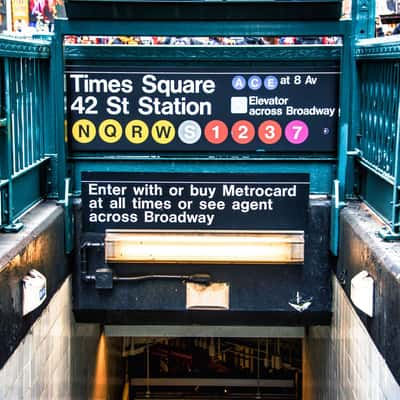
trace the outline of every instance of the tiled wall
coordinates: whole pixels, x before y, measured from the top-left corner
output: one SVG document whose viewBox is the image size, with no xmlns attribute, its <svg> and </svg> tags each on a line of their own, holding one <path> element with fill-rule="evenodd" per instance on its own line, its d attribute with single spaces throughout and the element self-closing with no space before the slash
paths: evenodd
<svg viewBox="0 0 400 400">
<path fill-rule="evenodd" d="M 30 331 L 0 371 L 0 400 L 23 400 L 102 399 L 118 398 L 119 379 L 121 375 L 115 360 L 118 355 L 119 342 L 115 342 L 102 336 L 98 325 L 88 324 L 75 324 L 71 310 L 71 281 L 69 277 L 65 282 L 35 323 Z M 304 342 L 304 375 L 303 400 L 400 400 L 400 388 L 357 315 L 345 293 L 334 277 L 333 279 L 333 299 L 334 315 L 331 327 L 311 327 Z M 115 390 L 110 390 L 109 380 L 112 380 Z M 107 371 L 115 371 L 110 375 Z"/>
<path fill-rule="evenodd" d="M 333 314 L 332 327 L 311 327 L 304 342 L 303 355 L 303 400 L 400 400 L 400 387 L 394 378 L 381 354 L 380 354 L 354 309 L 351 303 L 335 277 L 333 277 Z"/>
<path fill-rule="evenodd" d="M 21 399 L 34 400 L 91 399 L 95 388 L 96 364 L 100 334 L 100 329 L 98 325 L 88 324 L 75 324 L 71 310 L 71 279 L 68 278 L 51 300 L 48 306 L 43 311 L 21 343 L 0 371 L 0 400 L 17 400 Z"/>
</svg>

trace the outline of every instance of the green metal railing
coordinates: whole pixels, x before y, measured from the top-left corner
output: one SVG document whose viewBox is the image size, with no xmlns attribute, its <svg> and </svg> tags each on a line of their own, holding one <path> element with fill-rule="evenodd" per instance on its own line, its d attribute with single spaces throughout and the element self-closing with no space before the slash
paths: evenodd
<svg viewBox="0 0 400 400">
<path fill-rule="evenodd" d="M 51 138 L 49 127 L 52 119 L 50 115 L 49 68 L 50 46 L 49 42 L 34 40 L 30 39 L 26 41 L 0 37 L 0 209 L 0 229 L 7 231 L 19 230 L 22 225 L 17 221 L 21 214 L 42 199 L 45 195 L 46 189 L 43 183 L 43 174 L 44 165 L 48 160 Z"/>
<path fill-rule="evenodd" d="M 360 117 L 358 143 L 359 154 L 358 161 L 360 168 L 360 193 L 362 197 L 387 222 L 388 227 L 383 234 L 388 239 L 397 238 L 400 234 L 399 192 L 400 186 L 399 161 L 400 153 L 400 42 L 389 42 L 385 40 L 366 40 L 359 43 L 357 49 L 357 59 L 359 79 L 359 97 Z"/>
</svg>

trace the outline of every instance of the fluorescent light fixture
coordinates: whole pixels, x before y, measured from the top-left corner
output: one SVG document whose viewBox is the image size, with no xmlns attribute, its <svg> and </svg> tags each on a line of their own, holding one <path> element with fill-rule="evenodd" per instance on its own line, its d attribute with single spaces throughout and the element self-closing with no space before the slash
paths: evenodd
<svg viewBox="0 0 400 400">
<path fill-rule="evenodd" d="M 248 263 L 252 264 L 275 263 L 304 263 L 304 232 L 297 231 L 293 232 L 237 231 L 157 231 L 131 230 L 121 231 L 107 230 L 105 237 L 105 258 L 107 262 L 154 263 L 209 263 L 213 264 L 224 263 L 235 264 Z"/>
</svg>

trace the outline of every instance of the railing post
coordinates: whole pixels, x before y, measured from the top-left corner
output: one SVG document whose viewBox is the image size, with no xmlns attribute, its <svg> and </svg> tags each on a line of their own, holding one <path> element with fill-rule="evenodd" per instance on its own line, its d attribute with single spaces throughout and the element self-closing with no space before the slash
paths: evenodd
<svg viewBox="0 0 400 400">
<path fill-rule="evenodd" d="M 49 159 L 49 162 L 47 163 L 44 175 L 45 182 L 46 198 L 51 199 L 58 199 L 58 194 L 56 185 L 57 179 L 57 164 L 58 160 L 56 144 L 56 122 L 55 115 L 54 92 L 54 87 L 51 74 L 52 64 L 52 60 L 54 56 L 53 45 L 55 35 L 52 33 L 48 33 L 44 34 L 35 34 L 34 37 L 36 39 L 49 41 L 50 45 L 50 54 L 46 74 L 40 74 L 39 68 L 36 73 L 37 77 L 36 93 L 40 96 L 40 93 L 48 93 L 43 99 L 42 106 L 44 110 L 48 110 L 47 114 L 38 113 L 37 119 L 43 131 L 39 141 L 45 157 Z M 50 74 L 50 79 L 47 78 Z"/>
<path fill-rule="evenodd" d="M 375 22 L 376 2 L 373 0 L 366 0 L 356 1 L 356 0 L 352 2 L 352 18 L 355 22 L 355 39 L 371 38 L 375 36 Z"/>
<path fill-rule="evenodd" d="M 350 111 L 352 95 L 351 91 L 352 85 L 352 80 L 354 57 L 354 49 L 352 25 L 349 21 L 345 26 L 345 31 L 343 37 L 343 50 L 341 60 L 340 97 L 339 96 L 340 110 L 339 126 L 338 131 L 338 155 L 337 178 L 334 183 L 333 190 L 333 196 L 334 204 L 332 205 L 331 220 L 330 249 L 333 255 L 338 255 L 339 231 L 339 213 L 344 204 L 344 200 L 346 191 L 346 186 L 348 170 L 348 146 L 351 133 L 350 117 L 351 113 Z"/>
<path fill-rule="evenodd" d="M 4 61 L 5 87 L 5 98 L 6 114 L 7 146 L 6 177 L 7 181 L 6 202 L 6 209 L 5 213 L 7 216 L 7 224 L 2 227 L 2 231 L 7 232 L 17 232 L 23 228 L 23 224 L 14 220 L 14 211 L 13 180 L 13 145 L 12 134 L 13 136 L 11 121 L 11 101 L 10 84 L 11 80 L 10 73 L 10 63 L 8 57 Z"/>
<path fill-rule="evenodd" d="M 63 39 L 64 35 L 59 23 L 62 21 L 55 19 L 55 33 L 53 38 L 51 59 L 50 66 L 51 69 L 50 74 L 52 85 L 52 98 L 54 106 L 54 129 L 56 149 L 56 174 L 53 174 L 57 181 L 52 185 L 57 188 L 58 200 L 59 204 L 64 205 L 65 237 L 65 249 L 66 253 L 70 253 L 73 247 L 72 211 L 71 202 L 69 201 L 70 191 L 70 179 L 67 172 L 66 156 L 67 151 L 64 132 L 65 128 L 64 101 L 64 62 Z"/>
<path fill-rule="evenodd" d="M 49 178 L 49 185 L 52 196 L 62 202 L 64 198 L 65 159 L 64 124 L 64 112 L 63 107 L 64 97 L 63 88 L 64 90 L 63 73 L 63 57 L 61 37 L 55 28 L 55 32 L 51 44 L 50 69 L 50 98 L 49 105 L 52 110 L 50 123 L 52 134 L 52 142 L 50 145 L 51 150 L 48 154 L 51 158 L 51 172 Z"/>
</svg>

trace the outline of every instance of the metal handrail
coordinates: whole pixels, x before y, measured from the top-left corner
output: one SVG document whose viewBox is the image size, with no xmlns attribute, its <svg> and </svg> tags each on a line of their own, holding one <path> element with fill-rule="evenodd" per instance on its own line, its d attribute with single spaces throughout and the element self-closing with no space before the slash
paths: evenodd
<svg viewBox="0 0 400 400">
<path fill-rule="evenodd" d="M 0 188 L 0 219 L 2 223 L 1 228 L 6 231 L 14 231 L 20 229 L 22 225 L 18 223 L 18 218 L 27 209 L 42 199 L 40 176 L 40 170 L 47 159 L 48 147 L 52 139 L 49 134 L 49 118 L 46 114 L 51 103 L 47 80 L 49 68 L 50 50 L 50 41 L 14 38 L 0 35 L 0 126 L 3 130 L 0 136 L 0 180 L 2 184 Z"/>
<path fill-rule="evenodd" d="M 400 182 L 399 164 L 400 150 L 400 42 L 390 38 L 372 39 L 357 42 L 356 52 L 359 80 L 359 120 L 358 146 L 362 153 L 358 160 L 361 181 L 367 179 L 373 184 L 371 179 L 375 179 L 376 191 L 383 191 L 380 196 L 368 194 L 366 190 L 361 189 L 361 194 L 370 205 L 388 222 L 388 226 L 384 233 L 384 237 L 391 239 L 400 238 L 399 186 Z M 385 196 L 385 188 L 390 185 Z M 370 179 L 371 173 L 375 178 Z"/>
</svg>

